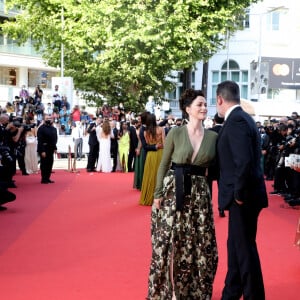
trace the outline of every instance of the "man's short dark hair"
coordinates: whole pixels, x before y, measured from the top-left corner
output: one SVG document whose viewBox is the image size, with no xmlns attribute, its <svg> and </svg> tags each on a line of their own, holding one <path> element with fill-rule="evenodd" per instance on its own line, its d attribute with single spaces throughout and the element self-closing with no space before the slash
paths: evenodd
<svg viewBox="0 0 300 300">
<path fill-rule="evenodd" d="M 240 90 L 238 85 L 236 82 L 227 80 L 229 81 L 224 81 L 219 84 L 218 84 L 216 93 L 218 97 L 220 95 L 226 102 L 230 102 L 238 104 L 240 104 Z"/>
</svg>

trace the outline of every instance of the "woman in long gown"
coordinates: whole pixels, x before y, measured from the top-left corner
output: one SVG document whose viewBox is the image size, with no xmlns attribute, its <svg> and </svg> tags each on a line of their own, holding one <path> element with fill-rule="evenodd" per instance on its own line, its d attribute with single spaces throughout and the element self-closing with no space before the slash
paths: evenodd
<svg viewBox="0 0 300 300">
<path fill-rule="evenodd" d="M 107 173 L 112 171 L 112 166 L 110 149 L 111 143 L 111 129 L 110 124 L 108 120 L 104 120 L 103 124 L 102 125 L 97 132 L 97 138 L 99 142 L 99 155 L 96 169 L 98 172 L 103 171 L 101 172 Z"/>
<path fill-rule="evenodd" d="M 128 125 L 124 120 L 121 124 L 119 134 L 118 148 L 119 154 L 119 159 L 122 171 L 123 172 L 128 172 L 128 157 L 130 145 L 130 137 L 128 129 Z"/>
<path fill-rule="evenodd" d="M 163 151 L 163 147 L 158 147 L 157 151 L 150 151 L 147 153 L 144 167 L 142 184 L 140 197 L 139 204 L 142 205 L 147 205 L 151 206 L 153 203 L 153 197 L 156 181 L 157 171 L 161 161 Z M 146 121 L 146 129 L 144 133 L 145 140 L 148 145 L 164 145 L 165 133 L 163 128 L 158 126 L 156 120 L 155 114 L 149 114 Z"/>
<path fill-rule="evenodd" d="M 203 128 L 203 123 L 207 114 L 207 104 L 202 92 L 189 89 L 180 97 L 180 107 L 189 120 L 187 125 L 172 128 L 167 135 L 162 158 L 158 171 L 151 217 L 152 256 L 148 284 L 148 299 L 162 299 L 167 300 L 174 299 L 207 300 L 211 299 L 213 283 L 217 267 L 218 258 L 210 190 L 206 178 L 207 168 L 215 161 L 217 133 Z"/>
<path fill-rule="evenodd" d="M 37 129 L 38 128 L 34 127 L 30 130 L 26 132 L 25 140 L 26 142 L 24 159 L 26 170 L 28 174 L 38 173 L 38 163 L 37 142 Z M 34 124 L 32 118 L 28 118 L 27 120 L 26 118 L 26 124 L 30 125 Z"/>
<path fill-rule="evenodd" d="M 134 163 L 134 177 L 133 188 L 140 190 L 142 185 L 142 174 L 144 166 L 142 152 L 142 144 L 139 136 L 140 128 L 141 124 L 140 124 L 137 129 L 138 145 L 136 149 L 136 155 Z"/>
</svg>

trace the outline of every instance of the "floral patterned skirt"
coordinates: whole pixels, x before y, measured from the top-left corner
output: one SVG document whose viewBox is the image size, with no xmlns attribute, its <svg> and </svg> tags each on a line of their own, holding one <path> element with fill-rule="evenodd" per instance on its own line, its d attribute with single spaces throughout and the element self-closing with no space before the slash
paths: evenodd
<svg viewBox="0 0 300 300">
<path fill-rule="evenodd" d="M 213 215 L 211 197 L 206 179 L 204 176 L 191 175 L 192 188 L 190 196 L 185 196 L 183 208 L 181 211 L 176 211 L 175 186 L 174 170 L 169 170 L 164 179 L 164 198 L 159 211 L 152 205 L 151 224 L 152 254 L 148 284 L 148 295 L 147 299 L 154 299 L 167 300 L 172 299 L 172 295 L 174 290 L 177 300 L 207 300 L 211 299 L 213 282 L 216 273 L 218 258 Z M 173 266 L 174 287 L 171 281 L 170 270 L 171 263 Z"/>
</svg>

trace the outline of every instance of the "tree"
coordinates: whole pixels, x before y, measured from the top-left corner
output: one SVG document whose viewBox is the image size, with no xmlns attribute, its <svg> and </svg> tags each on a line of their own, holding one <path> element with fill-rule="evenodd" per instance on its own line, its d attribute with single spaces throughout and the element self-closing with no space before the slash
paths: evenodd
<svg viewBox="0 0 300 300">
<path fill-rule="evenodd" d="M 60 66 L 61 45 L 64 44 L 64 68 L 66 76 L 72 76 L 78 89 L 93 92 L 93 101 L 102 101 L 100 95 L 114 103 L 121 101 L 129 107 L 144 105 L 150 94 L 156 98 L 163 98 L 164 92 L 172 89 L 174 85 L 170 79 L 171 70 L 180 70 L 191 69 L 197 61 L 202 60 L 206 61 L 223 46 L 226 31 L 234 32 L 238 27 L 240 18 L 244 13 L 244 9 L 258 0 L 104 0 L 100 1 L 76 0 L 46 0 L 42 1 L 30 0 L 6 0 L 7 5 L 22 9 L 20 14 L 11 19 L 2 26 L 2 30 L 21 44 L 31 38 L 51 66 Z"/>
</svg>

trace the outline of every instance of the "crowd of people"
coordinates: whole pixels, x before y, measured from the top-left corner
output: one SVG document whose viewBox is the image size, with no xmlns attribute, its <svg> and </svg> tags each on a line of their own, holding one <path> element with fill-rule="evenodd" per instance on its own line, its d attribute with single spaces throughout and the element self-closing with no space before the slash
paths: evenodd
<svg viewBox="0 0 300 300">
<path fill-rule="evenodd" d="M 295 170 L 295 168 L 291 168 L 289 161 L 291 157 L 299 157 L 296 163 L 300 161 L 300 117 L 297 112 L 293 112 L 291 116 L 280 118 L 279 120 L 273 119 L 271 121 L 267 126 L 263 126 L 259 123 L 257 124 L 262 137 L 262 165 L 266 179 L 269 180 L 274 181 L 274 189 L 271 194 L 281 195 L 290 206 L 300 205 L 300 173 Z"/>
<path fill-rule="evenodd" d="M 228 268 L 221 300 L 238 299 L 242 296 L 246 299 L 265 300 L 262 271 L 256 244 L 257 223 L 260 211 L 269 205 L 264 180 L 274 180 L 274 194 L 282 195 L 290 206 L 300 205 L 300 116 L 294 111 L 290 117 L 271 120 L 264 124 L 257 122 L 241 108 L 239 86 L 230 80 L 219 84 L 217 90 L 217 112 L 212 121 L 208 120 L 206 99 L 200 90 L 187 89 L 179 99 L 183 117 L 175 119 L 172 115 L 157 121 L 155 114 L 146 110 L 137 115 L 130 111 L 126 111 L 122 103 L 111 108 L 107 103 L 97 109 L 94 118 L 75 105 L 71 110 L 66 98 L 60 95 L 58 85 L 54 89 L 52 102 L 45 107 L 42 103 L 42 91 L 38 85 L 35 92 L 31 97 L 24 86 L 13 103 L 2 109 L 0 116 L 0 183 L 1 195 L 0 210 L 5 210 L 4 203 L 15 200 L 15 195 L 8 189 L 16 187 L 13 177 L 16 173 L 16 161 L 23 176 L 41 172 L 41 184 L 55 183 L 51 179 L 54 155 L 59 134 L 70 135 L 74 143 L 74 155 L 77 160 L 82 158 L 83 136 L 88 135 L 87 172 L 133 172 L 133 188 L 140 190 L 139 205 L 152 206 L 151 221 L 152 254 L 149 274 L 147 299 L 210 299 L 218 262 L 218 257 L 211 197 L 214 180 L 218 187 L 218 205 L 220 218 L 228 211 Z"/>
</svg>

